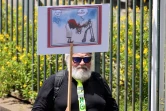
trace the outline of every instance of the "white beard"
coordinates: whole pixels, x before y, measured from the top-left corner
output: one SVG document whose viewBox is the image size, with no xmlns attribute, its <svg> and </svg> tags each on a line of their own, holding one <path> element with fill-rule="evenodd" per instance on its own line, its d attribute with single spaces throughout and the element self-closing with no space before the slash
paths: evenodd
<svg viewBox="0 0 166 111">
<path fill-rule="evenodd" d="M 85 66 L 83 67 L 80 66 L 76 67 L 72 67 L 72 77 L 77 80 L 81 80 L 83 82 L 87 80 L 91 77 L 91 70 L 89 69 Z"/>
<path fill-rule="evenodd" d="M 72 65 L 72 77 L 77 80 L 79 80 L 83 82 L 89 79 L 91 76 L 92 68 L 91 70 L 92 66 L 93 68 L 92 63 L 90 68 L 88 68 L 85 66 L 83 66 L 83 69 L 79 67 L 81 67 L 82 66 L 73 67 Z M 69 72 L 70 68 L 69 55 L 70 54 L 66 54 L 65 57 L 65 59 L 68 70 Z"/>
</svg>

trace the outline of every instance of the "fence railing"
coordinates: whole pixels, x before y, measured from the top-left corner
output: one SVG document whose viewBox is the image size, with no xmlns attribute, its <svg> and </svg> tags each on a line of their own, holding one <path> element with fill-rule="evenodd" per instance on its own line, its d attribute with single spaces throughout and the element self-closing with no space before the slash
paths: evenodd
<svg viewBox="0 0 166 111">
<path fill-rule="evenodd" d="M 14 90 L 19 90 L 23 97 L 27 99 L 34 99 L 42 84 L 45 79 L 52 74 L 53 74 L 60 70 L 65 69 L 64 55 L 43 55 L 45 56 L 36 55 L 37 49 L 37 6 L 50 6 L 82 4 L 110 3 L 110 41 L 109 52 L 101 53 L 97 52 L 93 54 L 94 60 L 94 70 L 101 73 L 102 75 L 107 81 L 112 91 L 113 96 L 116 100 L 119 106 L 120 110 L 129 111 L 151 111 L 151 78 L 152 39 L 152 22 L 153 0 L 138 0 L 127 0 L 123 3 L 119 0 L 81 0 L 35 0 L 0 0 L 0 42 L 1 56 L 3 64 L 0 64 L 1 70 L 4 66 L 8 71 L 8 68 L 16 72 L 15 74 L 20 77 L 11 76 L 12 78 L 10 82 L 13 81 L 13 85 L 8 85 L 12 89 L 15 85 Z M 14 69 L 6 65 L 8 60 L 10 63 L 10 59 L 13 63 Z M 159 111 L 159 96 L 157 96 L 156 101 L 157 111 Z M 157 83 L 159 83 L 159 71 L 157 71 L 157 79 Z M 6 74 L 4 78 L 8 75 L 2 70 L 1 75 Z M 7 52 L 4 50 L 5 46 L 9 48 Z M 160 28 L 157 28 L 157 33 L 160 34 Z M 159 43 L 155 46 L 158 47 L 158 51 L 160 50 Z M 160 12 L 160 6 L 157 7 L 158 13 Z M 157 67 L 159 67 L 160 62 L 158 61 Z M 158 4 L 160 4 L 160 0 L 157 0 Z M 159 41 L 160 35 L 158 35 L 158 43 Z M 160 18 L 160 15 L 157 15 L 158 19 Z M 160 86 L 157 86 L 158 91 Z M 156 91 L 157 95 L 160 92 Z M 161 23 L 158 21 L 158 25 Z M 12 61 L 18 61 L 15 63 Z M 0 83 L 2 78 L 0 77 Z M 157 58 L 159 59 L 159 54 Z M 161 52 L 157 52 L 158 54 Z"/>
</svg>

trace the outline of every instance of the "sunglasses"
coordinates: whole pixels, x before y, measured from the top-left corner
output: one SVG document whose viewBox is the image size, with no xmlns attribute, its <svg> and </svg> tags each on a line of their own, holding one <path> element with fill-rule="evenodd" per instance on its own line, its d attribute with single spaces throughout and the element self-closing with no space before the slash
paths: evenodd
<svg viewBox="0 0 166 111">
<path fill-rule="evenodd" d="M 80 63 L 83 59 L 84 63 L 89 63 L 91 61 L 91 57 L 72 57 L 74 63 Z"/>
</svg>

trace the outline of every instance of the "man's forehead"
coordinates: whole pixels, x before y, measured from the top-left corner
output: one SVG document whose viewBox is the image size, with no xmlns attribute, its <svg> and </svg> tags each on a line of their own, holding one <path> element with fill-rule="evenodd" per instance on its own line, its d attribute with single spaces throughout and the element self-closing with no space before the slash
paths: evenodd
<svg viewBox="0 0 166 111">
<path fill-rule="evenodd" d="M 74 53 L 73 56 L 81 56 L 79 57 L 84 56 L 91 56 L 91 53 Z"/>
</svg>

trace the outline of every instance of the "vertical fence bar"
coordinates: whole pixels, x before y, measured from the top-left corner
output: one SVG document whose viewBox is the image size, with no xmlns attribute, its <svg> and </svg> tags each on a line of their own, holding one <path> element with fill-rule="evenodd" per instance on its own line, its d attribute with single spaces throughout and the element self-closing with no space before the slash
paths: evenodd
<svg viewBox="0 0 166 111">
<path fill-rule="evenodd" d="M 63 0 L 63 3 L 61 4 L 65 5 L 65 0 Z"/>
<path fill-rule="evenodd" d="M 49 67 L 50 71 L 50 75 L 52 75 L 52 56 L 51 54 L 49 59 L 50 61 Z M 50 0 L 50 4 L 52 7 L 53 3 L 52 0 Z"/>
<path fill-rule="evenodd" d="M 62 54 L 62 68 L 64 71 L 65 67 L 65 58 L 64 60 L 65 56 L 66 55 Z M 65 4 L 65 0 L 63 0 L 62 3 L 64 6 Z"/>
<path fill-rule="evenodd" d="M 46 80 L 47 76 L 46 78 L 47 66 L 46 60 L 47 58 L 45 54 L 44 56 L 44 67 L 43 65 L 44 69 L 44 80 Z"/>
<path fill-rule="evenodd" d="M 76 0 L 74 0 L 74 4 L 77 5 L 78 3 L 78 1 Z"/>
<path fill-rule="evenodd" d="M 47 77 L 46 78 L 47 66 L 46 60 L 47 58 L 45 54 L 44 56 L 44 67 L 43 65 L 44 69 L 44 81 L 45 81 Z M 46 6 L 47 2 L 48 1 L 44 0 L 44 6 Z"/>
<path fill-rule="evenodd" d="M 99 4 L 100 2 L 100 0 L 94 0 L 95 2 L 95 4 Z"/>
<path fill-rule="evenodd" d="M 44 6 L 47 6 L 47 0 L 44 0 Z"/>
<path fill-rule="evenodd" d="M 59 0 L 56 0 L 56 5 L 59 5 Z"/>
<path fill-rule="evenodd" d="M 68 0 L 68 5 L 71 5 L 71 0 Z"/>
<path fill-rule="evenodd" d="M 100 54 L 101 53 L 97 52 L 93 54 L 94 58 L 94 70 L 99 73 L 100 73 Z M 95 0 L 95 4 L 98 4 L 98 0 Z"/>
<path fill-rule="evenodd" d="M 23 53 L 24 43 L 24 0 L 22 0 L 22 30 L 21 34 L 22 32 L 21 37 L 22 35 L 21 39 L 21 43 L 22 51 Z"/>
<path fill-rule="evenodd" d="M 142 98 L 143 94 L 142 96 L 143 92 L 143 35 L 144 23 L 143 25 L 144 21 L 144 16 L 143 18 L 144 14 L 144 7 L 143 0 L 141 0 L 140 3 L 140 12 L 141 10 L 140 19 L 140 23 L 141 21 L 140 28 L 140 81 L 139 79 L 140 84 L 139 87 L 140 85 L 139 90 L 139 94 L 140 92 L 139 97 L 139 107 L 140 109 L 138 110 L 142 111 L 142 104 L 143 106 L 142 102 Z"/>
<path fill-rule="evenodd" d="M 127 111 L 127 104 L 128 90 L 128 0 L 126 0 L 125 9 L 126 7 L 125 11 L 126 9 L 126 23 L 125 30 L 126 28 L 125 37 L 125 91 L 124 100 L 125 98 L 124 103 L 125 101 L 124 106 L 124 111 Z"/>
<path fill-rule="evenodd" d="M 18 46 L 19 45 L 18 40 L 19 42 L 18 37 L 19 34 L 18 33 L 18 15 L 19 17 L 18 12 L 18 5 L 19 3 L 18 2 L 20 1 L 16 0 L 16 46 Z M 18 49 L 16 49 L 16 56 L 18 62 Z"/>
<path fill-rule="evenodd" d="M 58 72 L 58 54 L 56 54 L 56 58 L 55 67 L 55 73 Z M 56 0 L 56 4 L 58 7 L 59 3 L 59 0 Z"/>
<path fill-rule="evenodd" d="M 6 19 L 6 25 L 5 32 L 8 33 L 8 0 L 6 0 L 6 16 L 5 21 Z"/>
<path fill-rule="evenodd" d="M 91 4 L 91 0 L 88 0 L 88 4 Z M 111 2 L 113 0 L 109 1 Z"/>
<path fill-rule="evenodd" d="M 94 70 L 99 73 L 100 73 L 100 54 L 101 53 L 97 52 L 95 53 L 94 54 Z M 95 4 L 98 4 L 99 2 L 99 0 L 95 0 Z"/>
<path fill-rule="evenodd" d="M 119 94 L 120 90 L 120 83 L 119 85 L 120 77 L 120 0 L 118 0 L 117 3 L 118 7 L 117 14 L 117 31 L 118 29 L 117 36 L 117 62 L 116 60 L 117 68 L 117 82 L 116 80 L 117 90 L 116 88 L 117 92 L 117 94 L 116 97 L 117 95 L 116 99 L 118 106 L 120 105 L 119 102 L 119 96 L 120 92 Z"/>
<path fill-rule="evenodd" d="M 52 61 L 51 63 L 52 59 L 52 55 L 50 55 L 49 58 L 50 63 L 49 64 L 50 76 L 52 73 Z"/>
<path fill-rule="evenodd" d="M 133 0 L 133 51 L 132 66 L 132 111 L 135 111 L 135 75 L 136 61 L 136 0 Z"/>
<path fill-rule="evenodd" d="M 65 65 L 65 58 L 64 60 L 65 57 L 63 53 L 62 55 L 62 68 L 64 71 L 65 67 L 64 68 Z"/>
<path fill-rule="evenodd" d="M 157 18 L 158 20 L 157 16 L 158 10 L 156 9 L 158 9 L 157 5 L 158 7 L 157 1 L 159 0 L 153 0 L 153 12 L 152 16 L 153 15 L 152 30 L 152 62 L 151 75 L 152 73 L 151 78 L 152 76 L 151 81 L 151 111 L 159 111 L 155 109 L 157 109 L 157 99 L 156 101 L 157 97 L 157 73 L 158 75 L 157 68 L 158 67 L 157 64 L 158 56 L 157 52 L 158 54 L 158 49 L 157 44 L 158 46 L 158 40 L 157 42 L 158 38 L 157 31 L 158 29 Z"/>
<path fill-rule="evenodd" d="M 34 24 L 35 26 L 34 21 L 35 19 L 34 18 L 35 10 L 34 5 L 35 7 L 34 3 L 35 5 L 35 1 L 33 0 L 31 6 L 32 4 L 32 80 L 34 80 L 34 63 L 35 65 L 34 60 L 34 52 L 35 54 L 34 49 L 35 45 L 34 41 L 35 40 L 34 37 L 35 39 L 34 35 L 35 37 L 34 32 Z M 34 81 L 32 84 L 32 89 L 34 92 Z"/>
<path fill-rule="evenodd" d="M 102 55 L 102 76 L 105 80 L 106 79 L 105 76 L 105 61 L 106 57 L 105 56 L 105 52 L 103 52 Z M 107 1 L 103 0 L 103 4 L 104 3 Z"/>
<path fill-rule="evenodd" d="M 53 4 L 53 1 L 51 0 L 50 1 L 50 6 L 54 5 Z"/>
<path fill-rule="evenodd" d="M 102 55 L 102 76 L 105 80 L 105 52 L 103 52 Z"/>
<path fill-rule="evenodd" d="M 160 81 L 159 83 L 160 75 L 160 0 L 157 0 L 157 67 L 156 65 L 157 69 L 156 84 L 157 88 L 156 86 L 156 111 L 159 111 L 159 88 L 160 84 L 159 86 Z"/>
<path fill-rule="evenodd" d="M 94 71 L 98 72 L 99 74 L 100 72 L 100 53 L 98 52 L 94 53 L 93 52 L 94 64 Z"/>
<path fill-rule="evenodd" d="M 85 4 L 85 0 L 82 0 L 82 4 Z"/>
<path fill-rule="evenodd" d="M 37 92 L 39 92 L 40 88 L 40 55 L 38 55 L 37 58 Z M 38 6 L 40 6 L 40 0 L 38 0 Z"/>
<path fill-rule="evenodd" d="M 58 72 L 58 54 L 56 54 L 56 58 L 55 65 L 55 73 Z"/>
<path fill-rule="evenodd" d="M 110 66 L 109 79 L 110 86 L 111 92 L 112 94 L 112 82 L 113 84 L 112 79 L 113 75 L 112 77 L 113 73 L 112 75 L 113 69 L 113 64 L 112 60 L 113 54 L 112 55 L 113 43 L 113 2 L 114 1 L 110 0 Z"/>
<path fill-rule="evenodd" d="M 148 50 L 149 50 L 148 57 L 148 62 L 149 60 L 148 64 L 149 68 L 148 69 L 148 111 L 151 111 L 151 67 L 152 61 L 151 63 L 152 51 L 152 0 L 149 0 L 149 39 L 148 37 L 149 41 Z"/>
<path fill-rule="evenodd" d="M 11 22 L 10 35 L 10 41 L 13 41 L 13 0 L 11 0 L 11 12 L 10 16 L 11 18 Z"/>
<path fill-rule="evenodd" d="M 2 0 L 0 0 L 0 35 L 2 32 Z"/>
<path fill-rule="evenodd" d="M 105 61 L 106 57 L 105 56 L 105 52 L 103 52 L 102 55 L 102 76 L 105 80 L 106 79 L 105 76 Z M 107 1 L 103 0 L 103 4 L 104 3 Z"/>
<path fill-rule="evenodd" d="M 26 30 L 26 52 L 29 53 L 29 0 L 26 0 L 27 6 L 26 15 L 27 13 L 27 19 L 26 22 L 27 24 L 26 27 L 27 25 Z"/>
</svg>

